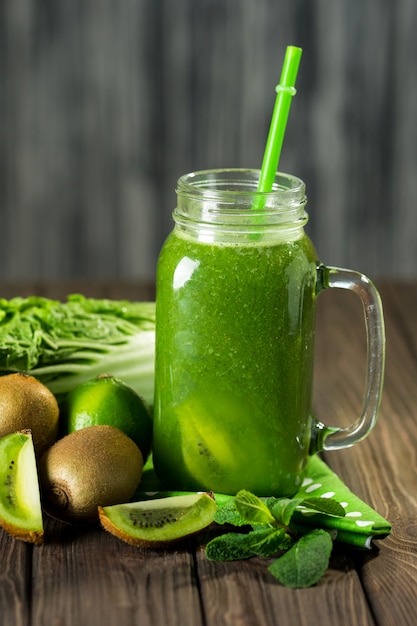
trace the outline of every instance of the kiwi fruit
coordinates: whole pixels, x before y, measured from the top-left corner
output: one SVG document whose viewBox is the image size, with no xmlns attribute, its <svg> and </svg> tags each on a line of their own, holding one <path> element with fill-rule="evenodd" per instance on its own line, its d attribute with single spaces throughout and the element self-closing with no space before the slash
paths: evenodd
<svg viewBox="0 0 417 626">
<path fill-rule="evenodd" d="M 27 429 L 31 430 L 35 452 L 38 458 L 56 441 L 58 434 L 59 408 L 56 399 L 49 389 L 34 377 L 24 373 L 16 373 L 0 376 L 0 437 L 8 434 Z"/>
<path fill-rule="evenodd" d="M 217 507 L 212 494 L 208 493 L 198 493 L 156 499 L 105 507 L 99 507 L 99 516 L 102 526 L 109 532 L 127 543 L 144 548 L 153 548 L 163 547 L 199 532 L 213 523 Z"/>
<path fill-rule="evenodd" d="M 242 399 L 233 394 L 219 389 L 214 393 L 190 398 L 174 408 L 176 421 L 175 432 L 157 431 L 153 446 L 155 470 L 161 481 L 169 487 L 186 491 L 210 491 L 234 495 L 240 488 L 244 487 L 250 490 L 255 488 L 253 466 L 250 460 L 262 454 L 262 444 L 259 440 L 259 435 L 251 422 L 251 412 Z M 242 432 L 245 432 L 245 445 L 243 449 L 235 443 L 242 439 Z M 175 456 L 175 486 L 173 482 L 171 467 Z"/>
<path fill-rule="evenodd" d="M 42 456 L 39 465 L 39 474 L 43 507 L 49 515 L 65 522 L 76 523 L 87 523 L 98 522 L 98 505 L 107 506 L 130 501 L 141 479 L 143 467 L 143 458 L 139 449 L 132 439 L 118 429 L 108 425 L 95 425 L 73 432 L 59 440 Z"/>
<path fill-rule="evenodd" d="M 31 432 L 28 430 L 5 435 L 0 440 L 0 525 L 12 536 L 18 539 L 37 544 L 43 543 L 44 532 L 35 454 Z"/>
</svg>

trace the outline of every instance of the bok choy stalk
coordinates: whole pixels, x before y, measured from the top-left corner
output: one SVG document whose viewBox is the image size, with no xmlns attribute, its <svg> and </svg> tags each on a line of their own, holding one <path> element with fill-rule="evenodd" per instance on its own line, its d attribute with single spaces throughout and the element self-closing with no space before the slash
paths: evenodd
<svg viewBox="0 0 417 626">
<path fill-rule="evenodd" d="M 34 295 L 27 298 L 0 299 L 0 375 L 22 370 L 28 372 L 46 385 L 58 398 L 79 384 L 100 374 L 106 373 L 114 375 L 136 390 L 149 405 L 153 406 L 155 334 L 155 302 L 137 302 L 87 298 L 79 294 L 71 294 L 65 303 Z"/>
</svg>

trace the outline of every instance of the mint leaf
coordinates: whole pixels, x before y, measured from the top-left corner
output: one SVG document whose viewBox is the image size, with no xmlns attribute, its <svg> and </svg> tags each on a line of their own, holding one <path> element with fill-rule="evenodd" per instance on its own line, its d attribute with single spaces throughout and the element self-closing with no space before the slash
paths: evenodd
<svg viewBox="0 0 417 626">
<path fill-rule="evenodd" d="M 335 500 L 330 498 L 310 497 L 302 500 L 301 505 L 311 510 L 314 510 L 321 513 L 333 516 L 341 517 L 345 517 L 345 511 L 341 504 Z"/>
<path fill-rule="evenodd" d="M 296 524 L 296 520 L 292 521 L 294 512 L 298 509 L 308 509 L 317 513 L 337 517 L 345 517 L 345 511 L 339 502 L 332 499 L 315 497 L 299 498 L 278 498 L 274 497 L 260 498 L 245 490 L 241 490 L 233 499 L 220 506 L 214 520 L 219 524 L 231 524 L 235 526 L 252 526 L 252 530 L 245 533 L 240 532 L 224 534 L 210 541 L 206 547 L 206 555 L 209 560 L 218 561 L 227 561 L 247 559 L 253 556 L 271 557 L 279 551 L 286 553 L 273 562 L 267 570 L 287 587 L 300 588 L 309 587 L 315 584 L 325 572 L 328 566 L 333 544 L 330 532 L 322 529 L 308 530 Z"/>
<path fill-rule="evenodd" d="M 211 540 L 206 546 L 206 555 L 209 560 L 216 561 L 229 561 L 246 559 L 254 555 L 247 543 L 247 535 L 239 533 L 227 533 Z"/>
<path fill-rule="evenodd" d="M 328 566 L 333 544 L 329 534 L 323 530 L 314 530 L 300 539 L 299 539 L 288 552 L 271 564 L 268 569 L 281 583 L 288 587 L 297 588 L 305 588 L 314 585 L 326 571 Z"/>
<path fill-rule="evenodd" d="M 287 550 L 293 543 L 286 534 L 284 529 L 279 529 L 271 527 L 258 528 L 248 533 L 227 533 L 211 540 L 206 547 L 206 555 L 209 560 L 218 561 L 226 561 L 246 559 L 256 555 L 261 556 L 268 557 L 283 549 Z"/>
<path fill-rule="evenodd" d="M 275 519 L 266 504 L 259 498 L 253 494 L 245 490 L 241 490 L 235 497 L 234 501 L 238 512 L 243 519 L 250 524 L 264 524 L 273 523 Z"/>
<path fill-rule="evenodd" d="M 270 505 L 270 510 L 276 521 L 285 526 L 288 526 L 290 521 L 293 514 L 296 509 L 303 501 L 302 499 L 292 499 L 282 498 L 277 500 L 271 507 Z"/>
<path fill-rule="evenodd" d="M 288 538 L 284 529 L 270 527 L 268 528 L 258 528 L 245 535 L 247 546 L 247 548 L 251 550 L 253 554 L 260 556 L 269 557 L 276 553 L 277 551 L 289 548 L 289 540 L 292 545 L 292 541 Z"/>
<path fill-rule="evenodd" d="M 234 500 L 230 500 L 232 501 L 227 502 L 219 507 L 215 514 L 214 521 L 219 524 L 230 524 L 236 526 L 241 526 L 248 525 L 248 523 L 239 513 L 236 507 Z"/>
</svg>

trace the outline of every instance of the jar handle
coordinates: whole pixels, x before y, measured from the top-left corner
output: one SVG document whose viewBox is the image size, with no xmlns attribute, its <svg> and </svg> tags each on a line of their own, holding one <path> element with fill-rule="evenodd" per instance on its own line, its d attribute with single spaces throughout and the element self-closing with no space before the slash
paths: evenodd
<svg viewBox="0 0 417 626">
<path fill-rule="evenodd" d="M 362 440 L 368 435 L 376 423 L 381 400 L 384 374 L 385 356 L 385 334 L 383 312 L 380 296 L 376 288 L 369 278 L 356 271 L 320 265 L 318 269 L 318 283 L 319 289 L 332 288 L 348 289 L 356 293 L 362 301 L 365 320 L 367 344 L 367 364 L 365 388 L 361 414 L 357 421 L 346 427 L 332 427 L 314 420 L 312 430 L 310 449 L 311 454 L 322 451 L 335 450 L 349 447 Z"/>
</svg>

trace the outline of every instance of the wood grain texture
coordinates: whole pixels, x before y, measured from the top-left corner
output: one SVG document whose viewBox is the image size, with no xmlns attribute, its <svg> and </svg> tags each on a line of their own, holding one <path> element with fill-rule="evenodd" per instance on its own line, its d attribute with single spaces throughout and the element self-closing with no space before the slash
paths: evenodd
<svg viewBox="0 0 417 626">
<path fill-rule="evenodd" d="M 29 624 L 30 616 L 30 608 L 31 582 L 30 578 L 31 570 L 31 565 L 32 547 L 21 542 L 13 540 L 0 528 L 0 561 L 1 565 L 0 570 L 0 625 L 5 626 L 8 624 L 14 624 L 17 626 L 25 626 Z"/>
<path fill-rule="evenodd" d="M 154 626 L 158 624 L 177 626 L 179 614 L 183 626 L 202 626 L 201 609 L 192 553 L 186 550 L 157 551 L 141 551 L 118 540 L 102 530 L 81 528 L 52 522 L 47 525 L 47 540 L 44 546 L 34 552 L 32 616 L 33 623 L 90 626 L 102 624 L 113 626 Z"/>
<path fill-rule="evenodd" d="M 175 181 L 183 173 L 202 168 L 260 166 L 285 47 L 289 44 L 300 45 L 304 50 L 280 167 L 305 179 L 309 198 L 309 231 L 324 262 L 358 269 L 377 278 L 384 275 L 407 277 L 417 276 L 417 213 L 414 206 L 417 195 L 417 126 L 414 119 L 417 108 L 417 5 L 414 0 L 290 0 L 127 0 L 117 3 L 106 0 L 2 0 L 0 8 L 0 277 L 9 280 L 80 278 L 105 279 L 110 278 L 153 279 L 158 251 L 171 226 L 171 211 L 175 203 Z"/>
<path fill-rule="evenodd" d="M 417 354 L 415 318 L 409 312 L 417 310 L 417 287 L 405 284 L 385 288 L 382 283 L 381 293 L 386 305 L 387 358 L 384 392 L 380 415 L 376 428 L 367 440 L 348 450 L 326 454 L 326 460 L 356 494 L 372 506 L 392 523 L 393 531 L 387 539 L 377 543 L 376 549 L 368 555 L 360 565 L 358 572 L 377 624 L 388 626 L 396 624 L 412 624 L 417 610 L 416 580 L 417 566 L 417 505 L 416 496 L 417 474 L 417 425 L 415 408 L 417 404 L 416 372 L 417 364 Z M 337 365 L 348 384 L 351 377 L 348 372 L 356 371 L 364 357 L 359 344 L 353 336 L 349 338 L 350 352 L 358 357 Z M 351 323 L 349 309 L 339 307 L 337 325 L 341 328 L 347 328 Z M 354 401 L 349 402 L 349 396 L 336 394 L 352 416 L 355 411 Z"/>
<path fill-rule="evenodd" d="M 46 520 L 45 545 L 36 547 L 16 542 L 0 530 L 0 625 L 55 624 L 61 626 L 143 626 L 165 624 L 172 626 L 274 626 L 280 624 L 299 624 L 303 626 L 414 626 L 417 609 L 416 579 L 417 567 L 417 417 L 417 378 L 417 284 L 381 282 L 379 286 L 385 310 L 387 338 L 387 358 L 384 395 L 379 420 L 374 430 L 366 440 L 350 449 L 325 454 L 326 461 L 353 491 L 392 523 L 392 532 L 387 538 L 377 541 L 371 551 L 356 551 L 340 545 L 334 550 L 328 571 L 319 584 L 310 589 L 293 590 L 284 588 L 267 573 L 265 559 L 226 563 L 211 563 L 204 556 L 205 536 L 173 549 L 158 552 L 136 550 L 103 531 L 61 524 L 50 519 Z M 317 325 L 315 407 L 318 416 L 329 423 L 334 419 L 341 424 L 354 421 L 361 403 L 364 353 L 363 321 L 360 304 L 353 295 L 328 289 L 321 297 Z M 124 293 L 139 297 L 141 291 L 136 282 L 101 285 L 92 281 L 90 295 L 120 297 Z M 64 293 L 64 284 L 26 283 L 29 294 L 36 292 L 53 297 Z M 12 285 L 0 286 L 11 295 L 17 295 Z M 76 290 L 88 289 L 89 282 L 83 281 Z M 70 281 L 71 292 L 77 284 Z"/>
<path fill-rule="evenodd" d="M 269 573 L 266 568 L 273 559 L 252 559 L 248 561 L 225 563 L 214 563 L 206 560 L 203 548 L 197 554 L 197 560 L 203 605 L 207 626 L 267 626 L 280 623 L 299 624 L 306 626 L 315 626 L 317 623 L 342 626 L 373 626 L 374 622 L 367 601 L 351 559 L 345 553 L 336 550 L 332 557 L 329 570 L 316 587 L 308 589 L 290 589 L 282 587 Z M 348 605 L 349 611 L 343 610 Z"/>
</svg>

